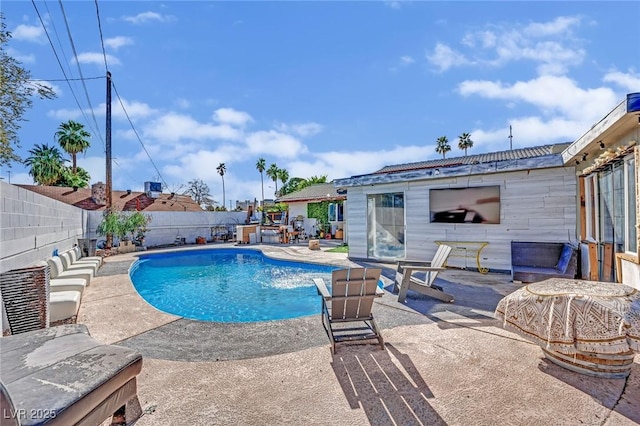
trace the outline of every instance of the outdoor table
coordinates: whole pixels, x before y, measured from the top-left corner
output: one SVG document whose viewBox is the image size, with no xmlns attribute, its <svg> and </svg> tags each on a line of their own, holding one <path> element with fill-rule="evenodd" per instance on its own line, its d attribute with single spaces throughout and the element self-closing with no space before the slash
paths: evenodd
<svg viewBox="0 0 640 426">
<path fill-rule="evenodd" d="M 503 321 L 503 326 L 540 345 L 544 353 L 549 360 L 568 369 L 585 374 L 613 378 L 625 377 L 629 375 L 635 352 L 640 352 L 640 291 L 624 284 L 557 278 L 551 278 L 543 281 L 529 284 L 505 297 L 499 302 L 494 315 Z"/>
</svg>

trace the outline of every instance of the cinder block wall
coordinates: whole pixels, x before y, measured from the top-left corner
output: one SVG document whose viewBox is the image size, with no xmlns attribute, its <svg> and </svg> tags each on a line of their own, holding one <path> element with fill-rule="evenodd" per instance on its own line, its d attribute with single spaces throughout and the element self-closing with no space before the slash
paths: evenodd
<svg viewBox="0 0 640 426">
<path fill-rule="evenodd" d="M 0 181 L 0 206 L 1 210 L 0 225 L 0 272 L 29 266 L 50 256 L 55 249 L 64 250 L 72 247 L 76 243 L 78 238 L 83 238 L 83 226 L 86 216 L 81 209 L 35 193 L 5 182 Z"/>
</svg>

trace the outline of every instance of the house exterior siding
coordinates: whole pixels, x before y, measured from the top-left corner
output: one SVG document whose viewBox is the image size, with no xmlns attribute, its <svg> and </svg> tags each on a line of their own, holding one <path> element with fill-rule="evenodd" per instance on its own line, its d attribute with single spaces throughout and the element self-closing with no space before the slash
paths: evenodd
<svg viewBox="0 0 640 426">
<path fill-rule="evenodd" d="M 495 271 L 509 271 L 511 267 L 510 241 L 514 240 L 563 242 L 576 241 L 576 189 L 577 181 L 573 167 L 557 167 L 458 177 L 434 178 L 417 181 L 348 187 L 347 215 L 351 220 L 348 227 L 349 257 L 367 259 L 367 220 L 352 220 L 367 217 L 367 195 L 372 194 L 404 192 L 406 260 L 429 260 L 438 248 L 434 241 L 485 241 L 490 244 L 482 251 L 481 265 Z M 442 188 L 453 188 L 496 185 L 500 186 L 500 224 L 464 224 L 430 223 L 429 212 L 429 189 Z M 462 267 L 475 267 L 474 259 L 450 258 L 448 265 Z"/>
</svg>

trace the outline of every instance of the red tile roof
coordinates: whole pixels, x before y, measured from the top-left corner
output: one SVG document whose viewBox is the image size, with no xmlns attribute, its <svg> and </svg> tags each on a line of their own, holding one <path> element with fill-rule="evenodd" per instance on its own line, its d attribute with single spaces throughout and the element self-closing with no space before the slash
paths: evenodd
<svg viewBox="0 0 640 426">
<path fill-rule="evenodd" d="M 188 196 L 175 194 L 169 194 L 161 193 L 159 197 L 155 199 L 147 196 L 144 192 L 139 192 L 117 191 L 112 191 L 112 204 L 117 210 L 128 211 L 140 210 L 149 212 L 154 211 L 203 211 L 203 209 Z M 85 188 L 74 189 L 69 187 L 46 186 L 36 185 L 16 185 L 23 188 L 62 202 L 68 204 L 87 210 L 105 210 L 105 204 L 98 204 L 93 200 L 91 189 Z"/>
</svg>

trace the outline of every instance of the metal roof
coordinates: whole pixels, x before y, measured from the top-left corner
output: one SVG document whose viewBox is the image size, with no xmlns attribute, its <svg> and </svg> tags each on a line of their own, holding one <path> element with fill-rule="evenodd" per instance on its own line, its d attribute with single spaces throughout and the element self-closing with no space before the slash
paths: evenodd
<svg viewBox="0 0 640 426">
<path fill-rule="evenodd" d="M 499 161 L 523 159 L 538 157 L 553 154 L 561 153 L 571 143 L 562 143 L 564 144 L 547 145 L 532 147 L 518 148 L 511 150 L 449 158 L 386 166 L 372 174 L 391 173 L 432 168 L 436 168 L 463 165 L 479 164 Z"/>
</svg>

